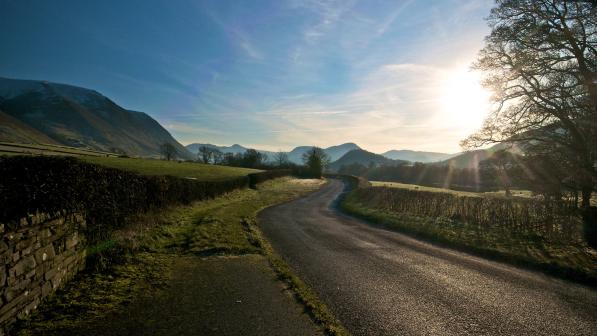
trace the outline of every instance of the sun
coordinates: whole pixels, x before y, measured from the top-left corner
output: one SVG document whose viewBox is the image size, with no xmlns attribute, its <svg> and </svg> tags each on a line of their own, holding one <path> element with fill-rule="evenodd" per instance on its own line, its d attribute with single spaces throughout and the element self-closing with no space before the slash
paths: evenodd
<svg viewBox="0 0 597 336">
<path fill-rule="evenodd" d="M 441 109 L 441 116 L 442 122 L 453 127 L 458 127 L 464 131 L 471 132 L 481 127 L 482 123 L 488 112 L 490 105 L 489 101 L 490 93 L 481 86 L 480 80 L 480 75 L 465 68 L 461 68 L 447 72 L 442 81 L 442 90 L 440 99 Z"/>
</svg>

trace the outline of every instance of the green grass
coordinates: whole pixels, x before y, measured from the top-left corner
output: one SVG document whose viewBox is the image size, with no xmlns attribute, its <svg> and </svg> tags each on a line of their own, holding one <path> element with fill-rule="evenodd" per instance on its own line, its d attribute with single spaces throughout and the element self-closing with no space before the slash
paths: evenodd
<svg viewBox="0 0 597 336">
<path fill-rule="evenodd" d="M 248 189 L 238 190 L 212 200 L 194 203 L 187 206 L 180 206 L 142 215 L 127 227 L 115 233 L 106 246 L 115 246 L 115 250 L 126 255 L 124 263 L 112 265 L 107 271 L 82 273 L 76 280 L 54 295 L 26 320 L 20 321 L 17 335 L 32 335 L 55 334 L 102 316 L 108 312 L 121 309 L 139 295 L 147 295 L 166 284 L 170 276 L 172 261 L 181 255 L 189 254 L 203 256 L 215 254 L 230 255 L 257 253 L 266 255 L 280 279 L 286 283 L 313 318 L 331 335 L 348 335 L 318 298 L 290 269 L 274 252 L 264 239 L 255 223 L 256 214 L 265 207 L 292 200 L 319 189 L 325 181 L 319 180 L 303 180 L 287 177 L 268 181 L 258 185 L 258 190 Z"/>
<path fill-rule="evenodd" d="M 254 218 L 257 212 L 266 207 L 294 199 L 319 188 L 322 182 L 318 180 L 303 180 L 292 178 L 281 178 L 265 182 L 259 185 L 257 190 L 250 189 L 238 190 L 212 200 L 201 202 L 197 202 L 188 206 L 177 207 L 175 211 L 168 211 L 161 215 L 155 231 L 140 240 L 141 249 L 158 252 L 192 253 L 202 255 L 218 253 L 236 254 L 251 253 L 259 253 L 260 249 L 253 244 L 247 237 L 246 227 L 243 223 L 248 219 Z"/>
<path fill-rule="evenodd" d="M 588 283 L 595 283 L 597 279 L 597 251 L 587 246 L 585 242 L 563 242 L 551 240 L 537 235 L 487 229 L 479 230 L 477 226 L 445 218 L 436 218 L 415 216 L 408 213 L 399 213 L 366 205 L 366 200 L 359 200 L 355 193 L 349 193 L 341 205 L 343 210 L 350 214 L 381 225 L 386 228 L 406 233 L 414 236 L 488 257 L 539 270 L 558 276 Z"/>
<path fill-rule="evenodd" d="M 433 187 L 424 186 L 413 184 L 409 184 L 394 182 L 371 181 L 372 186 L 381 186 L 404 189 L 425 191 L 449 193 L 461 196 L 468 196 L 481 197 L 490 196 L 501 197 L 505 197 L 505 191 L 485 192 L 479 192 L 459 191 L 450 189 Z M 516 197 L 532 197 L 532 193 L 527 190 L 512 190 L 512 195 Z"/>
<path fill-rule="evenodd" d="M 223 180 L 243 176 L 245 176 L 250 173 L 259 172 L 259 170 L 224 166 L 203 164 L 191 162 L 186 162 L 170 161 L 154 159 L 128 158 L 80 156 L 79 159 L 91 163 L 108 167 L 131 171 L 144 175 L 168 175 L 186 178 L 191 178 L 203 181 L 210 181 Z"/>
<path fill-rule="evenodd" d="M 141 295 L 149 295 L 157 289 L 165 285 L 169 276 L 169 270 L 167 266 L 173 262 L 173 256 L 147 253 L 138 253 L 133 256 L 127 256 L 127 262 L 113 266 L 108 272 L 93 272 L 87 271 L 78 275 L 64 287 L 52 295 L 44 302 L 27 319 L 19 320 L 8 334 L 21 336 L 32 335 L 60 334 L 60 331 L 67 331 L 77 326 L 84 321 L 89 321 L 110 312 L 120 309 Z"/>
<path fill-rule="evenodd" d="M 48 144 L 27 144 L 4 142 L 0 142 L 0 155 L 37 155 L 41 154 L 46 155 L 54 155 L 99 156 L 108 156 L 117 157 L 118 154 L 107 152 L 88 149 L 71 147 L 67 146 Z"/>
</svg>

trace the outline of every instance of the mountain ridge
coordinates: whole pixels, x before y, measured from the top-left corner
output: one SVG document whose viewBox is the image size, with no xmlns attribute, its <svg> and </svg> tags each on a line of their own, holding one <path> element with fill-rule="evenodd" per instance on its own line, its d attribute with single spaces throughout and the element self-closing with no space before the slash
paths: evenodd
<svg viewBox="0 0 597 336">
<path fill-rule="evenodd" d="M 3 120 L 9 120 L 17 129 L 0 128 L 0 141 L 28 141 L 36 143 L 50 139 L 52 143 L 76 147 L 82 147 L 104 151 L 124 151 L 129 155 L 155 157 L 160 156 L 160 146 L 166 142 L 174 145 L 183 159 L 192 158 L 189 152 L 164 128 L 154 119 L 146 113 L 125 109 L 97 91 L 76 86 L 45 81 L 11 79 L 0 77 L 0 110 L 3 114 Z"/>
</svg>

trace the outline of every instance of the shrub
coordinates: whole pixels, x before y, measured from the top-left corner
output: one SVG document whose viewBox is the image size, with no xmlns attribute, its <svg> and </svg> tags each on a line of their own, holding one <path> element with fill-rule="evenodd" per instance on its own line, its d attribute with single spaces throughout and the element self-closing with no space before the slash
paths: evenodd
<svg viewBox="0 0 597 336">
<path fill-rule="evenodd" d="M 276 170 L 271 170 L 255 173 L 248 174 L 249 184 L 249 188 L 256 188 L 256 185 L 271 179 L 292 175 L 292 170 L 288 169 L 280 169 Z"/>
</svg>

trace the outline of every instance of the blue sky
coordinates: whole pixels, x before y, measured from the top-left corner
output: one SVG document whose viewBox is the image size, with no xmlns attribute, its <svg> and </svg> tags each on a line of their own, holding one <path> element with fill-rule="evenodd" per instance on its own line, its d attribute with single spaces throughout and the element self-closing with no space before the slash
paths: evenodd
<svg viewBox="0 0 597 336">
<path fill-rule="evenodd" d="M 291 0 L 217 1 L 164 1 L 150 0 L 126 1 L 42 1 L 0 0 L 0 77 L 49 80 L 92 88 L 109 97 L 125 108 L 147 112 L 161 123 L 182 143 L 205 142 L 220 144 L 238 143 L 264 149 L 289 149 L 298 145 L 328 146 L 350 141 L 376 152 L 403 148 L 452 152 L 459 151 L 458 142 L 480 125 L 485 109 L 481 96 L 485 94 L 474 86 L 475 77 L 466 72 L 489 31 L 484 20 L 493 4 L 491 0 L 297 1 Z"/>
</svg>

